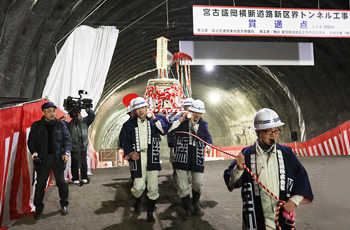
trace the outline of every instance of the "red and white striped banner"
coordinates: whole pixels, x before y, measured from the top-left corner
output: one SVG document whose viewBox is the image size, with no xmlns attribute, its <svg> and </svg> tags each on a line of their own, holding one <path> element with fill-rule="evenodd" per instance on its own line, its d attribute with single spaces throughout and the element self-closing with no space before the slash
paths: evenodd
<svg viewBox="0 0 350 230">
<path fill-rule="evenodd" d="M 31 213 L 31 209 L 29 202 L 31 192 L 30 175 L 31 162 L 28 160 L 27 147 L 26 143 L 28 135 L 28 131 L 33 121 L 38 120 L 42 117 L 41 105 L 47 101 L 43 100 L 32 104 L 27 104 L 2 110 L 0 112 L 0 121 L 1 125 L 0 140 L 0 199 L 1 204 L 0 213 L 0 226 L 5 226 L 9 224 L 11 220 L 19 218 L 23 215 Z"/>
<path fill-rule="evenodd" d="M 294 143 L 282 144 L 292 148 L 293 152 L 298 156 L 325 156 L 346 155 L 350 155 L 350 146 L 349 142 L 350 132 L 350 120 L 337 127 L 327 132 L 308 141 L 299 143 Z M 245 146 L 235 146 L 231 147 L 221 147 L 221 149 L 232 154 L 237 155 Z M 233 157 L 223 153 L 219 152 L 218 155 L 220 157 L 224 157 L 224 159 L 233 159 Z"/>
<path fill-rule="evenodd" d="M 337 127 L 317 137 L 305 142 L 292 144 L 294 143 L 284 144 L 291 147 L 297 156 L 323 156 L 346 155 L 350 155 L 349 136 L 350 138 L 350 120 Z"/>
</svg>

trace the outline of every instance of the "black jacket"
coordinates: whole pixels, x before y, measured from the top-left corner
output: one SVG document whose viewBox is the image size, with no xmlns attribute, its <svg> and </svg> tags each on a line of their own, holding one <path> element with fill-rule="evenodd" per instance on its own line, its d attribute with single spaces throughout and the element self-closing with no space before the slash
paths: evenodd
<svg viewBox="0 0 350 230">
<path fill-rule="evenodd" d="M 48 136 L 47 131 L 45 125 L 45 118 L 42 116 L 41 120 L 37 121 L 32 124 L 27 143 L 30 153 L 32 154 L 36 151 L 41 159 L 41 163 L 36 165 L 36 170 L 42 169 L 46 162 L 47 158 L 48 140 Z M 53 129 L 52 141 L 55 145 L 56 155 L 56 160 L 59 168 L 64 172 L 66 164 L 65 165 L 62 159 L 62 155 L 69 155 L 71 148 L 71 138 L 65 122 L 55 118 L 54 122 L 55 124 L 55 129 Z"/>
</svg>

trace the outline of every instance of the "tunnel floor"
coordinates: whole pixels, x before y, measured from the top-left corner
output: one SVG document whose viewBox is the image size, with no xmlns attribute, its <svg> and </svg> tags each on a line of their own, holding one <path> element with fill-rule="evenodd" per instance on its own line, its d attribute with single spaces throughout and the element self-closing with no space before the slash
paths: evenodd
<svg viewBox="0 0 350 230">
<path fill-rule="evenodd" d="M 204 191 L 201 198 L 204 215 L 200 217 L 195 217 L 187 221 L 182 220 L 184 213 L 179 199 L 176 193 L 176 183 L 171 177 L 172 171 L 169 164 L 164 164 L 164 168 L 159 175 L 159 188 L 160 196 L 156 204 L 155 217 L 157 222 L 153 225 L 148 224 L 146 220 L 146 200 L 144 195 L 143 212 L 139 215 L 135 215 L 132 208 L 134 200 L 130 192 L 131 184 L 128 167 L 94 169 L 90 184 L 80 187 L 69 183 L 69 214 L 65 216 L 60 216 L 58 191 L 56 186 L 51 186 L 47 191 L 44 201 L 45 205 L 43 219 L 37 221 L 31 216 L 25 216 L 13 223 L 10 229 L 48 229 L 52 230 L 59 229 L 116 229 L 120 230 L 135 229 L 203 229 L 208 230 L 215 229 L 219 230 L 228 229 L 241 229 L 241 214 L 242 204 L 239 190 L 228 192 L 224 183 L 222 174 L 231 161 L 211 161 L 206 163 Z M 333 228 L 340 229 L 349 229 L 350 221 L 348 214 L 350 210 L 349 193 L 350 189 L 349 174 L 350 156 L 335 156 L 333 157 L 307 157 L 299 158 L 308 172 L 315 198 L 311 204 L 302 204 L 297 208 L 296 229 L 307 229 L 328 230 Z"/>
</svg>

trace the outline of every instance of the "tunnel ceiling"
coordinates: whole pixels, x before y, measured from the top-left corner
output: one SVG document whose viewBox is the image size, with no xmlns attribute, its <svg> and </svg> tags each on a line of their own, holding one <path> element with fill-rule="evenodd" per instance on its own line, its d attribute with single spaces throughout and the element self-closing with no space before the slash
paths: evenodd
<svg viewBox="0 0 350 230">
<path fill-rule="evenodd" d="M 302 118 L 306 126 L 306 137 L 309 139 L 335 127 L 349 119 L 350 53 L 350 39 L 310 38 L 242 37 L 204 36 L 193 36 L 192 25 L 192 5 L 232 5 L 234 1 L 237 6 L 274 7 L 295 8 L 315 8 L 319 5 L 321 9 L 349 9 L 349 2 L 344 0 L 324 1 L 282 1 L 278 0 L 268 1 L 249 0 L 223 1 L 188 1 L 168 0 L 168 16 L 169 26 L 167 26 L 167 14 L 165 1 L 161 0 L 148 1 L 134 0 L 68 0 L 3 0 L 1 4 L 0 21 L 1 25 L 0 50 L 0 99 L 20 98 L 27 100 L 40 98 L 50 69 L 55 57 L 55 45 L 59 41 L 85 18 L 92 13 L 82 24 L 94 27 L 101 25 L 117 26 L 120 32 L 100 102 L 106 101 L 106 105 L 98 105 L 104 113 L 100 113 L 95 123 L 96 142 L 99 147 L 113 147 L 113 141 L 101 141 L 107 137 L 101 133 L 118 131 L 119 123 L 103 124 L 103 121 L 113 118 L 118 119 L 125 115 L 115 110 L 125 109 L 120 102 L 124 94 L 135 92 L 142 96 L 147 80 L 156 76 L 154 72 L 147 72 L 155 68 L 155 62 L 152 56 L 156 48 L 155 38 L 165 36 L 171 40 L 168 47 L 169 51 L 173 53 L 178 52 L 178 40 L 213 41 L 259 41 L 282 42 L 314 42 L 315 65 L 310 67 L 294 66 L 218 66 L 212 73 L 206 73 L 201 66 L 193 66 L 192 71 L 194 93 L 193 97 L 203 99 L 210 108 L 206 118 L 212 125 L 220 127 L 224 123 L 223 133 L 217 131 L 216 135 L 226 146 L 234 138 L 236 144 L 244 144 L 244 133 L 239 137 L 235 132 L 241 135 L 242 130 L 236 130 L 252 120 L 252 114 L 263 106 L 275 109 L 288 124 L 283 141 L 288 141 L 288 132 L 294 130 L 300 132 L 300 117 L 292 100 L 291 95 L 300 107 Z M 210 104 L 206 97 L 209 90 L 216 90 L 224 96 L 219 104 Z M 136 76 L 141 76 L 122 87 L 122 84 Z M 221 136 L 227 136 L 224 132 L 231 132 L 226 141 Z M 58 51 L 64 43 L 62 42 L 57 47 Z M 104 128 L 97 130 L 97 124 Z M 133 23 L 143 16 L 137 23 Z M 110 139 L 115 138 L 111 134 Z M 290 94 L 286 93 L 286 88 Z"/>
</svg>

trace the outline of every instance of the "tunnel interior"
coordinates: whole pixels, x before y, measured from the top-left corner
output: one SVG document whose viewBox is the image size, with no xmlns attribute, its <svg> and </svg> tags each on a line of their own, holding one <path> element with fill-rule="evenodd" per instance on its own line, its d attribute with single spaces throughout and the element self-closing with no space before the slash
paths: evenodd
<svg viewBox="0 0 350 230">
<path fill-rule="evenodd" d="M 155 62 L 152 56 L 156 49 L 155 37 L 165 36 L 170 39 L 168 50 L 173 54 L 179 51 L 179 40 L 210 41 L 229 41 L 280 42 L 313 42 L 315 66 L 216 66 L 212 72 L 206 72 L 203 66 L 191 66 L 193 98 L 204 100 L 207 112 L 203 118 L 208 121 L 214 144 L 218 146 L 239 146 L 251 144 L 255 139 L 255 135 L 251 129 L 255 112 L 264 107 L 276 110 L 285 125 L 280 136 L 280 142 L 289 143 L 291 131 L 296 131 L 300 141 L 309 140 L 349 120 L 350 112 L 349 100 L 350 70 L 350 42 L 348 38 L 237 37 L 213 36 L 194 36 L 192 25 L 192 5 L 233 5 L 225 1 L 166 1 L 158 0 L 147 3 L 139 0 L 104 1 L 100 0 L 73 1 L 57 0 L 44 1 L 4 0 L 1 4 L 0 20 L 1 24 L 0 61 L 0 97 L 30 100 L 41 98 L 46 79 L 57 54 L 64 42 L 64 37 L 76 26 L 83 21 L 82 25 L 97 27 L 101 25 L 116 26 L 120 32 L 100 102 L 94 102 L 97 116 L 90 130 L 90 137 L 95 149 L 116 148 L 121 125 L 127 120 L 126 109 L 122 102 L 123 97 L 130 93 L 144 94 L 149 79 L 156 78 Z M 234 6 L 321 9 L 349 9 L 349 3 L 341 0 L 329 1 L 281 1 L 277 0 L 263 1 L 250 1 L 236 0 Z M 176 71 L 172 65 L 172 72 L 175 76 Z"/>
</svg>

